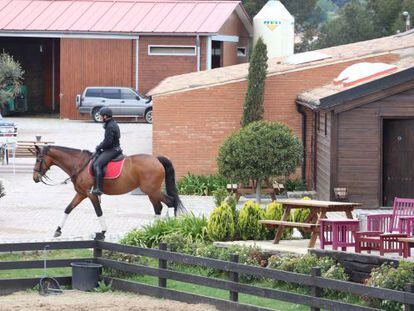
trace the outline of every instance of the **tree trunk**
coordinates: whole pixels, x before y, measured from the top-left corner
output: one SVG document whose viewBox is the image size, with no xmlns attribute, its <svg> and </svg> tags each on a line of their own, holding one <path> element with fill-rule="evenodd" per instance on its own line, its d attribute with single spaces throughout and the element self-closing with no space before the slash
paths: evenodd
<svg viewBox="0 0 414 311">
<path fill-rule="evenodd" d="M 256 183 L 256 201 L 259 205 L 261 202 L 261 181 L 260 179 L 256 181 L 257 185 Z"/>
</svg>

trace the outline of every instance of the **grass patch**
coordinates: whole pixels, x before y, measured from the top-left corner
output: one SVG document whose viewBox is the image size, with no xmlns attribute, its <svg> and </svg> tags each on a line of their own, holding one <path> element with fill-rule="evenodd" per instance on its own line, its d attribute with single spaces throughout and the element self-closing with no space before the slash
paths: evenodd
<svg viewBox="0 0 414 311">
<path fill-rule="evenodd" d="M 56 259 L 86 258 L 94 256 L 92 250 L 86 249 L 81 249 L 79 250 L 53 250 L 47 252 L 47 260 Z M 30 252 L 22 252 L 0 253 L 0 261 L 11 261 L 44 260 L 44 251 L 32 251 Z M 41 277 L 45 274 L 43 269 L 18 269 L 16 270 L 4 270 L 0 271 L 0 278 L 32 278 Z M 48 268 L 46 273 L 50 276 L 56 277 L 63 276 L 67 276 L 71 275 L 71 267 L 65 268 Z"/>
<path fill-rule="evenodd" d="M 308 306 L 296 304 L 270 299 L 249 295 L 243 294 L 239 294 L 239 302 L 241 303 L 264 307 L 276 310 L 293 311 L 302 311 L 309 310 Z M 193 284 L 180 282 L 173 280 L 167 280 L 167 288 L 179 291 L 196 294 L 219 299 L 228 300 L 229 298 L 229 291 Z M 144 275 L 135 275 L 127 278 L 128 280 L 150 285 L 157 286 L 158 284 L 158 278 Z"/>
</svg>

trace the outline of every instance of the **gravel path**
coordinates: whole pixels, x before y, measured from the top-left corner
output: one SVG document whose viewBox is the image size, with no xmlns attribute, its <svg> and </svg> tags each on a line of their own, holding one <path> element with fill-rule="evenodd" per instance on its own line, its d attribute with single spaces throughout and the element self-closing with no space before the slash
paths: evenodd
<svg viewBox="0 0 414 311">
<path fill-rule="evenodd" d="M 121 311 L 174 311 L 188 311 L 192 310 L 213 311 L 217 309 L 212 306 L 201 304 L 188 304 L 175 301 L 155 298 L 133 294 L 116 292 L 112 293 L 92 293 L 73 291 L 67 291 L 60 295 L 41 296 L 36 293 L 17 293 L 7 296 L 0 297 L 0 311 L 19 311 L 23 310 L 38 311 L 74 311 L 114 310 Z"/>
</svg>

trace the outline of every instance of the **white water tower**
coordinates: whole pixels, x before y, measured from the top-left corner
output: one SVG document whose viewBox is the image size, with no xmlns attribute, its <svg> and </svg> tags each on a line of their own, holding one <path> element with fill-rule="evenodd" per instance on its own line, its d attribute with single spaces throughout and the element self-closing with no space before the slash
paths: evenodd
<svg viewBox="0 0 414 311">
<path fill-rule="evenodd" d="M 280 1 L 274 0 L 269 0 L 256 16 L 253 19 L 254 33 L 253 42 L 255 44 L 259 37 L 262 37 L 267 46 L 268 58 L 280 57 L 292 55 L 294 52 L 294 18 L 288 11 Z"/>
</svg>

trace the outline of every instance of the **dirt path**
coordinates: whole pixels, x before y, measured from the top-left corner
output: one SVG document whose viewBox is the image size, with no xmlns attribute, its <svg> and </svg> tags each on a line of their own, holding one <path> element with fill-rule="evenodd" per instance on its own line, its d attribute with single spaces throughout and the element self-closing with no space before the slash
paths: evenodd
<svg viewBox="0 0 414 311">
<path fill-rule="evenodd" d="M 174 301 L 155 298 L 133 294 L 116 292 L 112 293 L 88 293 L 76 291 L 66 291 L 61 295 L 54 295 L 43 297 L 36 293 L 17 293 L 7 296 L 0 297 L 0 311 L 7 311 L 27 310 L 36 311 L 75 311 L 106 310 L 129 311 L 135 310 L 144 311 L 187 311 L 191 310 L 204 311 L 215 311 L 216 309 L 212 306 L 200 304 L 188 304 Z"/>
</svg>

